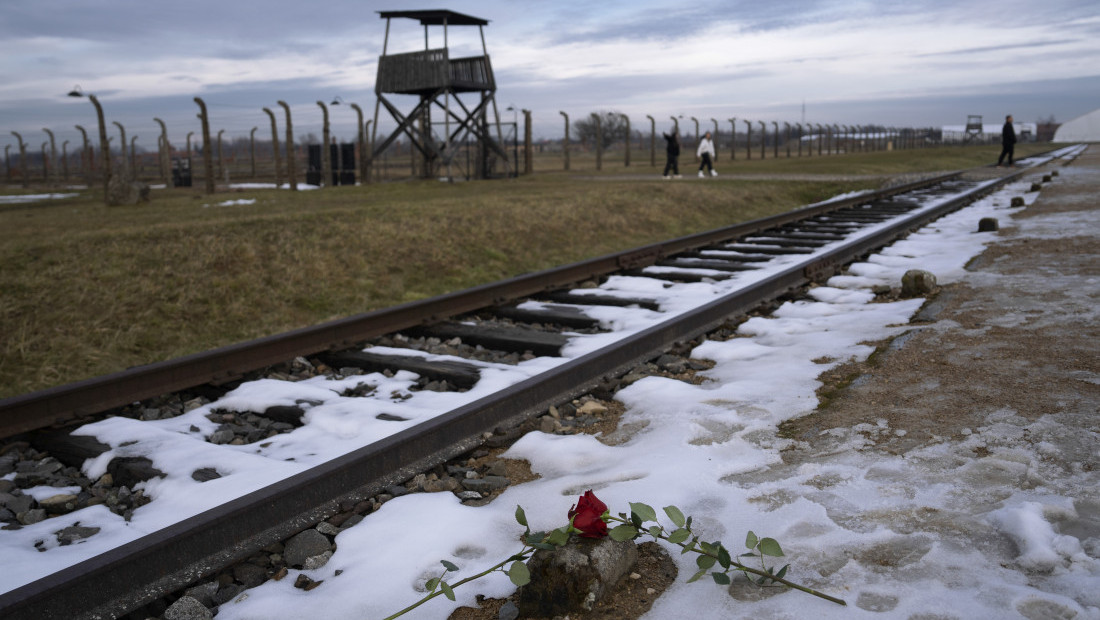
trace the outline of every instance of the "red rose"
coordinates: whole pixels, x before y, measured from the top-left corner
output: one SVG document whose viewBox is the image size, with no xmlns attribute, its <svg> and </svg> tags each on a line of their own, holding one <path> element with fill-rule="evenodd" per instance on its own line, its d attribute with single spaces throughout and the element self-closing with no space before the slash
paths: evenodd
<svg viewBox="0 0 1100 620">
<path fill-rule="evenodd" d="M 582 537 L 601 538 L 608 535 L 607 525 L 601 518 L 607 510 L 607 506 L 594 495 L 592 491 L 588 490 L 579 498 L 578 503 L 569 510 L 568 517 L 572 519 L 573 527 L 579 531 Z"/>
</svg>

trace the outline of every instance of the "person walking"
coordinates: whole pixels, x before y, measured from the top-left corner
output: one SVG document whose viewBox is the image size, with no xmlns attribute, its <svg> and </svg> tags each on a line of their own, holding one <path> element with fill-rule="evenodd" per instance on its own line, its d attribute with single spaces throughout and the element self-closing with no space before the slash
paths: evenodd
<svg viewBox="0 0 1100 620">
<path fill-rule="evenodd" d="M 1007 154 L 1009 168 L 1013 165 L 1014 150 L 1014 146 L 1017 140 L 1013 124 L 1013 119 L 1012 115 L 1007 115 L 1005 124 L 1002 129 L 1002 149 L 997 164 L 998 167 L 1002 167 L 1002 163 Z"/>
<path fill-rule="evenodd" d="M 678 167 L 678 159 L 680 152 L 680 147 L 678 131 L 675 127 L 672 134 L 666 133 L 661 133 L 666 141 L 666 153 L 667 159 L 663 175 L 663 179 L 676 178 L 681 178 Z M 674 176 L 670 178 L 670 171 Z"/>
<path fill-rule="evenodd" d="M 712 165 L 712 159 L 715 154 L 714 146 L 711 138 L 711 134 L 708 130 L 699 142 L 696 155 L 701 158 L 698 176 L 705 177 L 704 168 L 706 168 L 711 176 L 718 176 Z"/>
</svg>

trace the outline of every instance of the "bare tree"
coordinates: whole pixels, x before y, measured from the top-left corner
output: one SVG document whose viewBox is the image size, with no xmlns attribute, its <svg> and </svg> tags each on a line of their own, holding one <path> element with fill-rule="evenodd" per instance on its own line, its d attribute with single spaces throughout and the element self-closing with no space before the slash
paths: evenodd
<svg viewBox="0 0 1100 620">
<path fill-rule="evenodd" d="M 623 113 L 616 111 L 601 111 L 590 113 L 588 117 L 573 122 L 573 131 L 582 144 L 595 148 L 597 144 L 597 130 L 602 136 L 602 148 L 606 148 L 615 142 L 628 139 L 628 122 L 626 117 Z M 597 127 L 597 118 L 599 122 Z"/>
</svg>

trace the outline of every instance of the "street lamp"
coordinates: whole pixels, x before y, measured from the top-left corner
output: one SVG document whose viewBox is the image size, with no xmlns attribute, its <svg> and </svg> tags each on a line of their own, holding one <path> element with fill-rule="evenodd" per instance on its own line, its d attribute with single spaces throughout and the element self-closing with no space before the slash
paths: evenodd
<svg viewBox="0 0 1100 620">
<path fill-rule="evenodd" d="M 103 112 L 102 108 L 94 94 L 86 94 L 96 109 L 100 136 L 101 160 L 104 173 L 104 200 L 107 201 L 108 189 L 111 177 L 111 163 L 109 151 L 109 146 Z M 76 85 L 73 90 L 67 94 L 71 97 L 83 97 L 84 94 L 79 85 Z"/>
</svg>

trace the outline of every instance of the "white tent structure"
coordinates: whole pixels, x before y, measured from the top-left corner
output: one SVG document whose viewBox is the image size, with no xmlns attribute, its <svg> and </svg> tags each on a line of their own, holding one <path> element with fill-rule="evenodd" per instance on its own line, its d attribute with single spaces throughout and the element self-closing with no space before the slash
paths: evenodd
<svg viewBox="0 0 1100 620">
<path fill-rule="evenodd" d="M 1100 142 L 1100 108 L 1063 124 L 1056 131 L 1053 140 L 1055 142 Z"/>
</svg>

